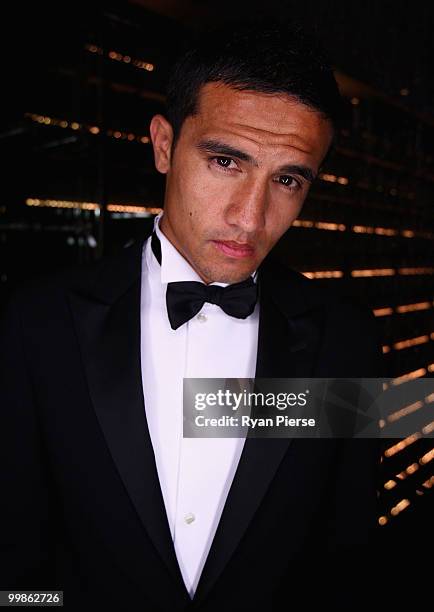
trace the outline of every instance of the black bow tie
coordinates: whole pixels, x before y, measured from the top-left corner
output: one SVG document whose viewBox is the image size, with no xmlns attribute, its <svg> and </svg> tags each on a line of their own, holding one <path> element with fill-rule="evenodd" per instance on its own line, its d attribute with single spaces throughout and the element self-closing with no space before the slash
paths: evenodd
<svg viewBox="0 0 434 612">
<path fill-rule="evenodd" d="M 254 310 L 257 299 L 257 286 L 251 277 L 244 281 L 223 287 L 216 285 L 208 285 L 195 281 L 184 281 L 168 283 L 166 295 L 167 312 L 172 329 L 176 329 L 195 316 L 201 309 L 206 302 L 220 306 L 225 313 L 236 318 L 246 319 Z M 157 260 L 161 264 L 161 245 L 155 231 L 151 239 L 151 248 Z"/>
</svg>

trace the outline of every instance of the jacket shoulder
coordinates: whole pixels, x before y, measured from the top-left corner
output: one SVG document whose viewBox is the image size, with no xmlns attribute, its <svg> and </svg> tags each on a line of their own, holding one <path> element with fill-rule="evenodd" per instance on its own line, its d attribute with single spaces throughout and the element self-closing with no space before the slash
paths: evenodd
<svg viewBox="0 0 434 612">
<path fill-rule="evenodd" d="M 24 281 L 16 286 L 11 292 L 1 310 L 7 310 L 17 307 L 24 312 L 36 309 L 41 312 L 44 310 L 49 311 L 51 306 L 65 299 L 66 295 L 72 292 L 84 295 L 91 295 L 102 300 L 109 299 L 114 292 L 121 292 L 141 276 L 141 257 L 143 241 L 139 241 L 113 254 L 105 256 L 96 261 L 68 266 L 48 274 L 42 274 Z"/>
<path fill-rule="evenodd" d="M 300 272 L 286 266 L 275 260 L 267 262 L 263 272 L 266 279 L 266 290 L 273 293 L 281 299 L 281 303 L 286 303 L 289 312 L 295 301 L 304 310 L 319 307 L 324 307 L 330 317 L 339 319 L 344 314 L 350 317 L 363 320 L 368 323 L 373 322 L 375 318 L 370 308 L 352 296 L 344 295 L 331 286 L 326 287 L 322 284 Z"/>
<path fill-rule="evenodd" d="M 315 376 L 366 377 L 378 377 L 383 375 L 382 354 L 378 322 L 370 308 L 353 297 L 344 295 L 332 287 L 325 287 L 314 280 L 277 262 L 272 265 L 272 277 L 269 269 L 267 276 L 272 279 L 269 291 L 274 293 L 281 309 L 285 312 L 289 319 L 296 319 L 300 317 L 307 317 L 315 320 L 320 330 L 319 369 Z"/>
</svg>

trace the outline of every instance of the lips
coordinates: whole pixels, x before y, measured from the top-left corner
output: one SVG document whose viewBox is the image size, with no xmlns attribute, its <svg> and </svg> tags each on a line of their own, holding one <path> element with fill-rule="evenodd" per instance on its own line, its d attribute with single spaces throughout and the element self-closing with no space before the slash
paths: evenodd
<svg viewBox="0 0 434 612">
<path fill-rule="evenodd" d="M 251 257 L 254 253 L 254 247 L 246 243 L 239 243 L 232 241 L 212 241 L 215 245 L 221 252 L 230 257 L 237 258 L 242 258 Z"/>
</svg>

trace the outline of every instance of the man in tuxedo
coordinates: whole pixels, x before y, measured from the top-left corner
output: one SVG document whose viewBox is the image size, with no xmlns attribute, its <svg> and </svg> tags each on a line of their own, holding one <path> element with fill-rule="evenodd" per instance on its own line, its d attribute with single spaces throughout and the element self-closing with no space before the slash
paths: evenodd
<svg viewBox="0 0 434 612">
<path fill-rule="evenodd" d="M 298 597 L 307 609 L 316 602 L 340 602 L 351 609 L 369 582 L 364 553 L 376 523 L 376 471 L 379 459 L 375 443 L 366 440 L 276 439 L 187 439 L 182 436 L 182 382 L 184 377 L 376 377 L 379 355 L 371 318 L 361 308 L 319 291 L 312 281 L 274 261 L 268 253 L 294 221 L 332 143 L 340 100 L 333 73 L 301 31 L 282 27 L 243 30 L 209 39 L 180 58 L 169 80 L 166 116 L 156 115 L 149 125 L 157 170 L 166 175 L 165 211 L 155 219 L 153 234 L 115 256 L 24 286 L 12 297 L 2 319 L 1 410 L 2 429 L 1 589 L 62 589 L 67 610 L 248 610 L 253 611 L 298 609 Z"/>
</svg>

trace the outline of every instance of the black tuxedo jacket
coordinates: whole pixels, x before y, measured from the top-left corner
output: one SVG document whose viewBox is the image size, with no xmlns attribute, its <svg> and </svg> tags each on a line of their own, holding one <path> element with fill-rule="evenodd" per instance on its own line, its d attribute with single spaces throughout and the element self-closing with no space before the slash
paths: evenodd
<svg viewBox="0 0 434 612">
<path fill-rule="evenodd" d="M 140 362 L 140 288 L 142 244 L 137 244 L 108 259 L 21 288 L 14 294 L 3 315 L 1 329 L 1 446 L 0 589 L 63 589 L 66 610 L 154 611 L 289 610 L 310 609 L 310 604 L 340 601 L 343 609 L 354 609 L 354 603 L 372 582 L 370 536 L 376 526 L 376 478 L 379 458 L 377 444 L 369 440 L 247 439 L 229 495 L 193 601 L 188 596 L 180 574 L 168 526 L 145 415 Z M 358 307 L 319 292 L 313 282 L 267 259 L 260 268 L 260 318 L 257 377 L 369 377 L 378 375 L 379 351 L 371 315 Z"/>
</svg>

